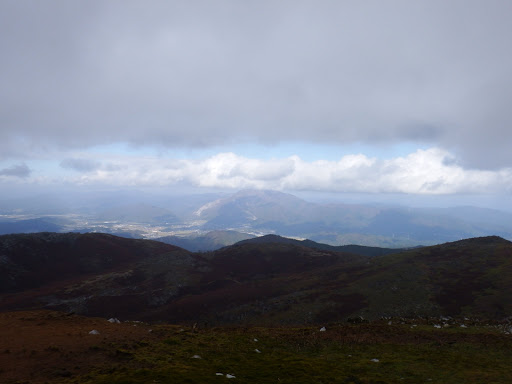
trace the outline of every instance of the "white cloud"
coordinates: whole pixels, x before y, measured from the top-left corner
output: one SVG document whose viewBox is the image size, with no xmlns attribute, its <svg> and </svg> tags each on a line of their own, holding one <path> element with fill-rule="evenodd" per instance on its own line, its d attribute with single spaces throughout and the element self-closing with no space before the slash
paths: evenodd
<svg viewBox="0 0 512 384">
<path fill-rule="evenodd" d="M 240 156 L 233 153 L 221 153 L 201 160 L 179 159 L 170 159 L 162 157 L 141 157 L 116 155 L 104 158 L 100 167 L 83 174 L 62 181 L 86 185 L 107 185 L 119 187 L 133 186 L 146 187 L 185 185 L 200 187 L 240 189 L 246 188 L 271 189 L 293 191 L 316 191 L 372 193 L 443 194 L 482 194 L 503 193 L 512 190 L 512 169 L 508 168 L 497 171 L 467 170 L 457 164 L 456 159 L 449 153 L 436 147 L 425 150 L 418 150 L 406 156 L 389 159 L 370 158 L 361 154 L 346 155 L 337 161 L 304 161 L 298 155 L 285 158 L 264 160 Z"/>
</svg>

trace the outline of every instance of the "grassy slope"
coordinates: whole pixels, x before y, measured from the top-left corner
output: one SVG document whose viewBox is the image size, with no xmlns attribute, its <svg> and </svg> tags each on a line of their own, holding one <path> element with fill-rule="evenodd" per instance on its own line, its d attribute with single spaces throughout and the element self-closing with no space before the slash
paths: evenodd
<svg viewBox="0 0 512 384">
<path fill-rule="evenodd" d="M 232 382 L 249 383 L 418 383 L 424 382 L 443 383 L 508 383 L 512 381 L 512 336 L 502 333 L 511 326 L 490 326 L 475 324 L 462 328 L 457 324 L 439 330 L 427 322 L 417 324 L 380 322 L 350 325 L 327 325 L 326 332 L 320 332 L 318 327 L 284 328 L 249 328 L 245 327 L 197 329 L 175 325 L 150 325 L 138 323 L 111 324 L 104 319 L 69 316 L 55 312 L 39 311 L 0 314 L 0 383 L 80 383 L 84 384 L 177 383 L 210 383 L 223 382 L 228 379 L 215 373 L 231 374 L 237 377 Z M 90 329 L 97 329 L 101 335 L 88 335 Z"/>
<path fill-rule="evenodd" d="M 512 315 L 512 243 L 496 237 L 477 238 L 372 258 L 309 248 L 280 242 L 270 244 L 246 243 L 199 255 L 190 253 L 165 244 L 151 241 L 122 239 L 107 235 L 40 234 L 8 237 L 2 239 L 17 239 L 16 246 L 4 242 L 4 250 L 12 253 L 0 267 L 0 289 L 11 293 L 0 296 L 0 309 L 44 308 L 75 312 L 93 316 L 131 318 L 135 315 L 142 320 L 156 320 L 214 325 L 240 324 L 251 325 L 271 325 L 313 324 L 341 321 L 349 317 L 361 315 L 369 319 L 378 319 L 383 316 L 471 316 L 499 320 Z"/>
<path fill-rule="evenodd" d="M 368 259 L 351 259 L 346 256 L 330 263 L 327 254 L 317 260 L 326 260 L 325 264 L 309 268 L 305 261 L 301 265 L 300 249 L 283 244 L 267 244 L 260 249 L 256 244 L 245 244 L 218 252 L 213 260 L 214 264 L 223 260 L 226 267 L 219 276 L 230 271 L 234 273 L 237 280 L 243 282 L 240 272 L 244 268 L 250 272 L 254 272 L 263 265 L 261 261 L 251 267 L 249 260 L 259 260 L 260 252 L 273 266 L 280 265 L 273 260 L 284 262 L 288 251 L 294 254 L 288 258 L 296 261 L 286 267 L 287 274 L 268 275 L 265 281 L 241 284 L 231 293 L 218 291 L 218 296 L 231 297 L 235 294 L 241 294 L 251 284 L 258 288 L 261 294 L 257 300 L 245 300 L 245 305 L 227 309 L 222 307 L 222 313 L 232 312 L 232 318 L 249 319 L 241 322 L 256 324 L 317 323 L 342 320 L 349 316 L 361 315 L 372 320 L 385 316 L 470 316 L 495 319 L 504 319 L 512 313 L 512 243 L 496 237 L 470 239 Z M 264 287 L 269 289 L 269 295 L 264 295 Z M 209 298 L 215 293 L 211 292 Z"/>
<path fill-rule="evenodd" d="M 351 276 L 353 283 L 351 287 L 353 291 L 368 297 L 369 303 L 368 309 L 362 314 L 370 317 L 389 316 L 447 315 L 456 316 L 473 316 L 498 319 L 508 316 L 512 311 L 512 247 L 510 242 L 496 237 L 470 239 L 411 251 L 395 255 L 391 255 L 371 260 L 369 268 Z"/>
</svg>

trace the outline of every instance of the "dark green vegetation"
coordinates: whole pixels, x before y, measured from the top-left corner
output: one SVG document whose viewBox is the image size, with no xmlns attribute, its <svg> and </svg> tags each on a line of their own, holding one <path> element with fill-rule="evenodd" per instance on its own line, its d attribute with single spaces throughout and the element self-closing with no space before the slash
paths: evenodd
<svg viewBox="0 0 512 384">
<path fill-rule="evenodd" d="M 134 384 L 139 383 L 205 383 L 226 381 L 254 383 L 512 383 L 512 243 L 498 237 L 475 238 L 440 245 L 371 256 L 338 251 L 308 242 L 297 242 L 271 236 L 255 241 L 242 242 L 213 252 L 193 253 L 161 242 L 129 239 L 103 234 L 75 234 L 38 233 L 0 236 L 0 383 Z M 111 317 L 120 318 L 121 323 L 106 321 Z M 43 307 L 61 312 L 39 311 Z M 8 312 L 30 308 L 31 312 Z M 101 317 L 83 317 L 76 314 Z M 148 321 L 143 323 L 124 320 Z"/>
<path fill-rule="evenodd" d="M 462 328 L 460 322 L 453 320 L 412 320 L 396 319 L 356 324 L 328 324 L 323 332 L 319 327 L 230 327 L 204 328 L 176 325 L 152 325 L 132 322 L 113 324 L 104 319 L 88 318 L 51 312 L 34 311 L 0 314 L 0 362 L 4 363 L 0 372 L 0 381 L 7 384 L 24 383 L 127 384 L 150 383 L 215 383 L 228 381 L 246 383 L 450 383 L 510 383 L 512 379 L 512 340 L 510 324 L 486 324 L 469 321 Z M 89 334 L 91 329 L 98 330 L 98 335 Z"/>
<path fill-rule="evenodd" d="M 486 237 L 458 241 L 437 246 L 421 248 L 385 257 L 372 259 L 370 270 L 353 275 L 359 292 L 363 293 L 367 292 L 371 300 L 365 312 L 371 317 L 378 314 L 407 316 L 430 315 L 477 316 L 485 318 L 500 319 L 512 315 L 512 243 L 498 237 Z"/>
<path fill-rule="evenodd" d="M 235 376 L 236 382 L 259 383 L 374 383 L 425 382 L 476 383 L 509 382 L 512 378 L 512 358 L 511 339 L 501 340 L 501 336 L 485 330 L 476 331 L 476 335 L 444 331 L 433 332 L 425 328 L 413 331 L 404 326 L 386 330 L 379 326 L 355 326 L 351 327 L 336 327 L 324 333 L 312 328 L 292 329 L 217 329 L 197 332 L 183 331 L 176 327 L 163 327 L 158 330 L 162 339 L 155 342 L 110 347 L 105 352 L 118 355 L 120 360 L 125 359 L 131 361 L 119 369 L 97 370 L 74 381 L 78 383 L 136 383 L 156 381 L 177 383 L 222 382 L 227 378 L 216 373 Z"/>
<path fill-rule="evenodd" d="M 315 249 L 348 253 L 365 256 L 382 256 L 387 254 L 398 253 L 407 249 L 393 248 L 388 248 L 353 245 L 334 246 L 317 242 L 310 240 L 297 240 L 276 235 L 266 235 L 262 236 L 240 241 L 239 244 L 246 244 L 250 243 L 255 244 L 265 244 L 274 243 L 291 244 Z"/>
<path fill-rule="evenodd" d="M 344 321 L 349 317 L 360 316 L 370 319 L 392 316 L 415 318 L 429 316 L 462 316 L 501 320 L 512 315 L 512 243 L 497 237 L 478 238 L 373 257 L 310 247 L 270 237 L 276 241 L 240 243 L 209 253 L 192 253 L 173 246 L 153 241 L 128 239 L 102 234 L 63 234 L 42 233 L 34 234 L 0 236 L 0 310 L 45 308 L 96 316 L 214 326 L 232 324 L 267 326 L 317 324 Z"/>
</svg>

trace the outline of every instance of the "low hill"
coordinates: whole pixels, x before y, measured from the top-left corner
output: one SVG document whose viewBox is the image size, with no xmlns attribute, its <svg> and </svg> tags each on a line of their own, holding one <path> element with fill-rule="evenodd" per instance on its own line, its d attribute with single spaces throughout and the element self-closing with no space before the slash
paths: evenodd
<svg viewBox="0 0 512 384">
<path fill-rule="evenodd" d="M 197 254 L 160 242 L 128 239 L 102 234 L 42 234 L 0 236 L 0 310 L 45 308 L 63 310 L 88 315 L 158 321 L 185 322 L 214 325 L 229 324 L 271 325 L 337 322 L 355 316 L 376 319 L 386 316 L 458 316 L 501 319 L 512 316 L 512 243 L 498 237 L 477 238 L 379 256 L 372 257 L 345 252 L 313 248 L 277 237 L 274 242 L 250 242 L 240 243 L 212 252 Z"/>
<path fill-rule="evenodd" d="M 357 245 L 349 245 L 335 246 L 316 242 L 308 239 L 302 240 L 298 240 L 276 235 L 264 235 L 266 236 L 257 237 L 239 242 L 240 244 L 251 243 L 258 243 L 262 244 L 267 243 L 285 243 L 298 245 L 316 249 L 350 253 L 366 256 L 382 256 L 387 254 L 398 253 L 406 250 L 402 248 L 391 248 L 373 247 Z"/>
<path fill-rule="evenodd" d="M 61 280 L 74 279 L 129 267 L 150 257 L 175 251 L 179 248 L 152 241 L 127 239 L 107 234 L 86 234 L 72 233 L 62 234 L 42 232 L 33 234 L 21 234 L 0 236 L 0 253 L 1 257 L 0 272 L 2 277 L 0 281 L 0 292 L 5 293 L 16 292 L 38 287 Z"/>
<path fill-rule="evenodd" d="M 49 233 L 0 235 L 0 310 L 26 308 L 50 308 L 92 315 L 104 315 L 109 313 L 127 316 L 132 316 L 146 307 L 164 302 L 177 293 L 182 285 L 193 285 L 195 256 L 180 248 L 159 242 L 146 240 L 128 239 L 111 235 L 93 233 L 87 234 L 69 233 L 65 234 Z"/>
<path fill-rule="evenodd" d="M 367 269 L 351 276 L 353 291 L 365 295 L 369 298 L 368 306 L 363 313 L 370 317 L 381 315 L 419 316 L 436 315 L 463 316 L 473 316 L 498 319 L 512 316 L 512 243 L 499 237 L 491 236 L 446 243 L 441 245 L 411 250 L 395 255 L 390 255 L 372 259 Z"/>
</svg>

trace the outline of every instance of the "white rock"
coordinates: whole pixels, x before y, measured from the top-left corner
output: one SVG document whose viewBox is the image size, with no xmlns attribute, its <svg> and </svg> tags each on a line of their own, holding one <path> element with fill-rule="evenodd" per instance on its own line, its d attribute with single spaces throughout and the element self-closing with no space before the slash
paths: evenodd
<svg viewBox="0 0 512 384">
<path fill-rule="evenodd" d="M 224 374 L 219 372 L 218 373 L 217 371 L 216 376 L 224 376 Z"/>
<path fill-rule="evenodd" d="M 464 324 L 461 324 L 460 327 L 462 328 L 466 328 L 468 327 Z"/>
<path fill-rule="evenodd" d="M 323 326 L 322 329 L 321 327 L 319 331 L 321 332 L 325 332 L 326 330 L 325 326 L 324 328 Z"/>
<path fill-rule="evenodd" d="M 257 353 L 261 353 L 262 352 L 258 349 L 253 350 Z"/>
<path fill-rule="evenodd" d="M 111 323 L 115 323 L 119 324 L 121 322 L 116 318 L 111 318 L 107 321 Z"/>
<path fill-rule="evenodd" d="M 226 374 L 226 378 L 230 379 L 235 378 L 237 377 L 231 374 Z"/>
<path fill-rule="evenodd" d="M 373 358 L 375 359 L 371 359 L 372 362 L 379 362 L 379 359 Z"/>
<path fill-rule="evenodd" d="M 258 339 L 254 338 L 253 340 L 254 342 L 258 342 Z"/>
<path fill-rule="evenodd" d="M 100 333 L 100 332 L 96 330 L 93 330 L 88 333 L 91 335 L 99 335 Z"/>
<path fill-rule="evenodd" d="M 434 325 L 435 328 L 441 328 L 441 325 L 436 325 L 438 324 Z"/>
<path fill-rule="evenodd" d="M 197 359 L 201 359 L 201 356 L 197 355 L 193 355 L 192 358 Z"/>
</svg>

